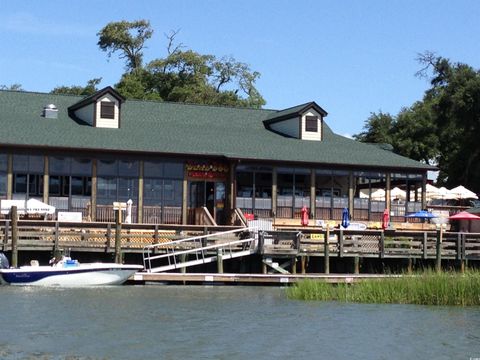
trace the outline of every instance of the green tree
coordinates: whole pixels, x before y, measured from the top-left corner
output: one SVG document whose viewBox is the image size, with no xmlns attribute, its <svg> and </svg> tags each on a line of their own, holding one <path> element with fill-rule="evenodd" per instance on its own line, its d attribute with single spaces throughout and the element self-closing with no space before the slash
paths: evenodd
<svg viewBox="0 0 480 360">
<path fill-rule="evenodd" d="M 59 86 L 54 88 L 50 93 L 55 94 L 64 94 L 71 95 L 88 96 L 93 94 L 98 90 L 97 86 L 101 83 L 102 78 L 95 78 L 88 81 L 86 86 L 78 86 L 74 85 L 70 86 Z"/>
<path fill-rule="evenodd" d="M 138 20 L 131 22 L 125 21 L 113 22 L 109 23 L 97 33 L 99 40 L 97 44 L 101 50 L 106 51 L 109 58 L 115 51 L 120 53 L 119 58 L 126 60 L 126 69 L 131 72 L 142 67 L 143 57 L 143 50 L 145 47 L 145 41 L 149 39 L 154 34 L 149 21 L 145 20 Z"/>
<path fill-rule="evenodd" d="M 402 109 L 395 119 L 392 129 L 392 145 L 395 152 L 404 156 L 433 165 L 438 162 L 439 150 L 439 140 L 435 123 L 433 117 L 431 106 L 428 102 L 418 101 L 408 108 Z"/>
<path fill-rule="evenodd" d="M 366 121 L 365 121 L 363 129 L 364 131 L 359 134 L 353 135 L 354 139 L 362 142 L 373 143 L 393 144 L 392 137 L 393 126 L 395 121 L 394 117 L 388 113 L 384 113 L 380 111 L 379 113 L 372 113 Z"/>
<path fill-rule="evenodd" d="M 455 186 L 461 183 L 479 193 L 480 189 L 480 145 L 478 141 L 478 134 L 480 130 L 480 72 L 468 65 L 461 63 L 453 63 L 449 60 L 430 53 L 426 53 L 420 56 L 421 63 L 425 65 L 423 75 L 431 71 L 430 81 L 431 87 L 426 93 L 424 101 L 429 101 L 432 105 L 434 120 L 436 124 L 440 150 L 439 163 L 440 171 L 439 180 L 447 186 Z"/>
</svg>

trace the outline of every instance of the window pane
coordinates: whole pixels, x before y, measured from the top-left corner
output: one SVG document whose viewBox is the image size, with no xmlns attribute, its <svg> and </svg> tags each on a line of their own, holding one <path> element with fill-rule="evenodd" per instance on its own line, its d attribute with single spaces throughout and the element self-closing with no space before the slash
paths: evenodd
<svg viewBox="0 0 480 360">
<path fill-rule="evenodd" d="M 70 174 L 70 164 L 71 160 L 70 158 L 58 157 L 50 157 L 49 160 L 49 170 L 51 175 L 59 174 L 60 175 L 65 175 Z"/>
<path fill-rule="evenodd" d="M 60 176 L 50 176 L 49 179 L 49 195 L 60 195 L 60 189 L 61 185 Z"/>
<path fill-rule="evenodd" d="M 164 174 L 163 168 L 164 168 L 162 162 L 157 162 L 145 161 L 144 164 L 144 177 L 163 177 L 163 172 Z"/>
<path fill-rule="evenodd" d="M 0 173 L 0 196 L 5 196 L 7 192 L 7 178 L 6 174 L 2 173 Z"/>
<path fill-rule="evenodd" d="M 185 164 L 181 163 L 166 162 L 165 164 L 164 162 L 164 176 L 165 178 L 178 179 L 183 179 L 184 175 L 184 165 Z"/>
<path fill-rule="evenodd" d="M 43 174 L 44 172 L 44 156 L 30 155 L 29 158 L 29 172 L 32 173 Z"/>
<path fill-rule="evenodd" d="M 97 175 L 101 175 L 112 176 L 117 176 L 118 174 L 118 165 L 116 160 L 110 160 L 102 159 L 98 161 Z"/>
<path fill-rule="evenodd" d="M 28 172 L 28 155 L 22 155 L 14 154 L 13 157 L 13 171 L 16 172 Z"/>
<path fill-rule="evenodd" d="M 8 158 L 7 154 L 0 154 L 0 171 L 7 171 L 7 166 Z"/>
<path fill-rule="evenodd" d="M 115 104 L 112 102 L 102 101 L 101 104 L 101 118 L 108 119 L 114 119 L 114 114 Z"/>
<path fill-rule="evenodd" d="M 305 130 L 308 132 L 318 132 L 318 118 L 315 116 L 306 116 L 306 126 Z"/>
<path fill-rule="evenodd" d="M 125 202 L 129 200 L 129 199 L 136 200 L 138 195 L 138 178 L 119 178 L 118 181 L 118 201 L 122 201 Z"/>
<path fill-rule="evenodd" d="M 14 190 L 13 188 L 14 193 L 26 193 L 27 191 L 27 175 L 25 174 L 15 174 L 14 181 Z"/>
<path fill-rule="evenodd" d="M 79 158 L 72 158 L 71 167 L 71 174 L 74 175 L 86 175 L 91 176 L 92 172 L 92 163 L 91 159 Z"/>
<path fill-rule="evenodd" d="M 114 201 L 116 201 L 117 187 L 116 179 L 114 178 L 99 177 L 97 183 L 97 197 L 107 199 Z"/>
<path fill-rule="evenodd" d="M 119 170 L 118 174 L 121 176 L 138 177 L 139 171 L 139 165 L 138 161 L 119 160 Z"/>
</svg>

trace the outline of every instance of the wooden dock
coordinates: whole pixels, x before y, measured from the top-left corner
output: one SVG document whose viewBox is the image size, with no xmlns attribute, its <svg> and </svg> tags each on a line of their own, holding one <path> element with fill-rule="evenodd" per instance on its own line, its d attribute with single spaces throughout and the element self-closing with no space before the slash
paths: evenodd
<svg viewBox="0 0 480 360">
<path fill-rule="evenodd" d="M 293 284 L 299 281 L 306 280 L 317 280 L 335 284 L 344 283 L 355 283 L 360 281 L 393 277 L 397 277 L 400 275 L 360 274 L 270 274 L 264 274 L 214 273 L 156 273 L 138 272 L 129 280 L 131 284 L 158 283 L 169 284 L 187 284 L 220 285 L 224 284 L 233 285 L 284 285 Z"/>
</svg>

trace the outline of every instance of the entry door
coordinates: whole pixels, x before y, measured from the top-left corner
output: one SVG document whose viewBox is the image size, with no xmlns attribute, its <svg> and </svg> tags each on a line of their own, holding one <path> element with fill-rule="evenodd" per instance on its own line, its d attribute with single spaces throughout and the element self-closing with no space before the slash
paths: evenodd
<svg viewBox="0 0 480 360">
<path fill-rule="evenodd" d="M 211 215 L 217 223 L 223 223 L 224 206 L 225 198 L 225 183 L 221 182 L 201 181 L 192 181 L 190 184 L 190 199 L 189 204 L 191 208 L 206 207 Z"/>
</svg>

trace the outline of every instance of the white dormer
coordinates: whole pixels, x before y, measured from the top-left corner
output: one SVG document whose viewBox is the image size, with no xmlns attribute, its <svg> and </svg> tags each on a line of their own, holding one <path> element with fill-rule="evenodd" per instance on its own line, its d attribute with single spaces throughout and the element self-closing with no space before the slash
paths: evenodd
<svg viewBox="0 0 480 360">
<path fill-rule="evenodd" d="M 107 87 L 69 107 L 69 115 L 76 120 L 79 120 L 94 127 L 105 128 L 120 128 L 121 122 L 121 105 L 125 99 L 111 87 Z"/>
<path fill-rule="evenodd" d="M 304 140 L 321 141 L 323 137 L 323 119 L 328 113 L 315 103 L 311 102 L 306 104 L 301 105 L 274 113 L 268 119 L 264 121 L 265 126 L 269 129 L 273 131 L 286 136 Z"/>
</svg>

